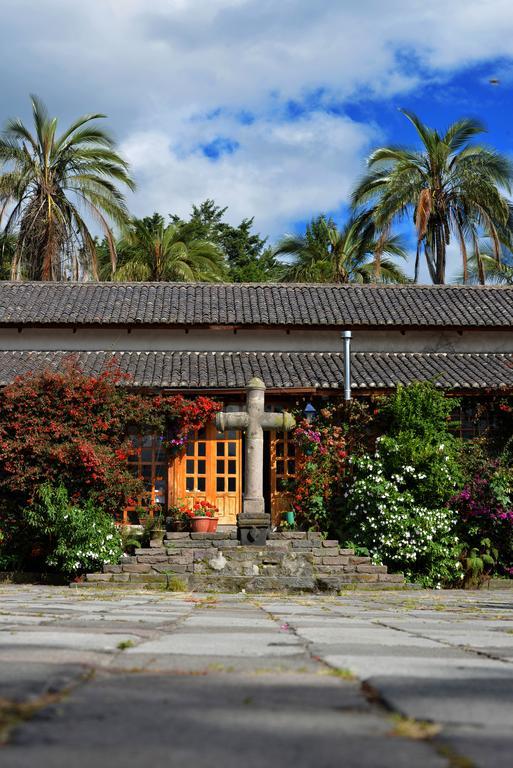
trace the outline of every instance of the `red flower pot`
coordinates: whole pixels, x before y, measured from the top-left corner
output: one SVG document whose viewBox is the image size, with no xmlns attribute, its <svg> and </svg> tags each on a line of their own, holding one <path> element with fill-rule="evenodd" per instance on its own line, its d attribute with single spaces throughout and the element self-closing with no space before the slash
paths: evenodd
<svg viewBox="0 0 513 768">
<path fill-rule="evenodd" d="M 209 532 L 213 533 L 217 531 L 218 523 L 218 518 L 216 517 L 211 517 L 213 518 L 208 518 L 209 520 Z"/>
<path fill-rule="evenodd" d="M 206 517 L 192 517 L 191 520 L 191 532 L 205 533 L 210 531 L 210 518 Z"/>
</svg>

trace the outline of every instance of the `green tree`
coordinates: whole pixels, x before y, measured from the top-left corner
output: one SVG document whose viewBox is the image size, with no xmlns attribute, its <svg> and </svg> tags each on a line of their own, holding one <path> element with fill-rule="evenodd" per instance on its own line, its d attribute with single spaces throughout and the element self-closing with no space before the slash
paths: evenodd
<svg viewBox="0 0 513 768">
<path fill-rule="evenodd" d="M 312 220 L 307 227 L 304 235 L 284 237 L 274 250 L 274 255 L 288 255 L 293 257 L 293 261 L 289 264 L 284 276 L 285 281 L 356 283 L 384 282 L 389 283 L 405 283 L 409 280 L 400 268 L 388 256 L 406 258 L 406 253 L 398 236 L 379 236 L 370 214 L 364 213 L 350 218 L 341 229 L 337 228 L 333 220 L 320 216 Z M 379 257 L 379 272 L 377 269 Z"/>
<path fill-rule="evenodd" d="M 0 232 L 0 280 L 9 280 L 11 273 L 11 266 L 15 257 L 17 242 L 17 238 L 15 234 L 9 234 L 4 232 Z"/>
<path fill-rule="evenodd" d="M 373 151 L 368 161 L 369 171 L 357 186 L 353 194 L 353 205 L 372 204 L 377 227 L 386 229 L 396 219 L 413 214 L 417 237 L 417 249 L 414 281 L 418 280 L 420 257 L 423 249 L 431 279 L 435 283 L 444 284 L 446 274 L 446 252 L 452 236 L 459 242 L 465 282 L 467 278 L 467 242 L 471 243 L 476 253 L 480 271 L 480 281 L 485 282 L 477 242 L 480 233 L 485 232 L 492 240 L 496 261 L 500 260 L 499 229 L 508 225 L 509 205 L 501 190 L 509 191 L 513 173 L 511 161 L 494 150 L 472 143 L 472 139 L 486 129 L 479 121 L 466 118 L 456 121 L 442 134 L 426 125 L 413 113 L 401 110 L 415 128 L 422 144 L 420 151 L 391 145 Z"/>
<path fill-rule="evenodd" d="M 500 262 L 487 250 L 480 249 L 479 261 L 474 254 L 468 259 L 468 266 L 467 279 L 465 282 L 463 273 L 459 273 L 456 278 L 455 282 L 460 283 L 467 282 L 471 284 L 478 284 L 484 282 L 488 284 L 503 285 L 513 285 L 513 259 L 511 254 L 503 252 Z"/>
<path fill-rule="evenodd" d="M 170 222 L 167 226 L 162 216 L 156 213 L 151 217 L 133 220 L 127 234 L 117 245 L 117 262 L 115 270 L 111 272 L 106 241 L 103 243 L 100 275 L 105 279 L 140 281 L 218 281 L 224 277 L 224 264 L 222 254 L 218 246 L 206 239 L 198 239 L 194 229 L 187 224 Z"/>
<path fill-rule="evenodd" d="M 252 231 L 254 218 L 246 218 L 236 227 L 223 220 L 228 208 L 221 208 L 212 200 L 208 199 L 198 206 L 194 205 L 189 219 L 185 222 L 174 214 L 171 218 L 175 223 L 185 223 L 192 228 L 195 236 L 201 239 L 206 239 L 216 244 L 223 254 L 227 267 L 227 279 L 237 282 L 261 282 L 276 281 L 280 279 L 283 273 L 283 267 L 275 258 L 271 248 L 266 247 L 267 239 Z"/>
<path fill-rule="evenodd" d="M 0 212 L 12 208 L 5 227 L 6 234 L 18 231 L 17 244 L 11 269 L 12 279 L 57 280 L 97 277 L 95 241 L 83 214 L 96 221 L 106 234 L 112 260 L 115 264 L 115 252 L 111 224 L 123 226 L 128 222 L 128 212 L 119 184 L 133 190 L 134 184 L 128 173 L 128 166 L 115 150 L 115 144 L 110 135 L 94 122 L 106 116 L 101 114 L 89 114 L 78 118 L 61 135 L 57 134 L 58 118 L 50 118 L 44 103 L 32 95 L 34 133 L 19 118 L 9 119 L 0 140 Z"/>
</svg>

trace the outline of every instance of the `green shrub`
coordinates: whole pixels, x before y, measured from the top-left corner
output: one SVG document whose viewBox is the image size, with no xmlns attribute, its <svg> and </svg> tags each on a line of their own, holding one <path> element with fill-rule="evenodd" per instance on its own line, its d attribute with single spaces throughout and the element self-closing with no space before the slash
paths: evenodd
<svg viewBox="0 0 513 768">
<path fill-rule="evenodd" d="M 36 502 L 32 505 L 26 507 L 23 514 L 29 530 L 35 540 L 40 542 L 45 553 L 45 563 L 50 568 L 69 575 L 80 572 L 97 570 L 104 564 L 118 562 L 123 552 L 121 536 L 111 516 L 102 509 L 91 499 L 75 503 L 71 501 L 65 487 L 61 485 L 56 487 L 44 483 L 39 490 Z"/>
<path fill-rule="evenodd" d="M 394 474 L 402 478 L 406 488 L 413 494 L 416 503 L 432 507 L 444 506 L 463 482 L 459 459 L 461 441 L 449 432 L 450 415 L 458 401 L 448 398 L 430 382 L 417 382 L 405 387 L 399 385 L 396 391 L 383 402 L 381 411 L 387 423 L 387 434 L 378 439 L 377 448 L 386 476 L 393 480 Z"/>
</svg>

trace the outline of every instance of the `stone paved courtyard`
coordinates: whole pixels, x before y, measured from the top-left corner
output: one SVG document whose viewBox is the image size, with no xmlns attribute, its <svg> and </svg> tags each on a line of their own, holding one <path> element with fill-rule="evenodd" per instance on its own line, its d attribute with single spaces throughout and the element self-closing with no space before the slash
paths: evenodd
<svg viewBox="0 0 513 768">
<path fill-rule="evenodd" d="M 5 768 L 32 766 L 63 768 L 155 766 L 243 767 L 271 766 L 369 768 L 438 768 L 505 767 L 513 765 L 513 590 L 472 592 L 350 591 L 339 597 L 304 597 L 176 594 L 160 591 L 132 592 L 42 587 L 0 586 L 0 764 Z"/>
</svg>

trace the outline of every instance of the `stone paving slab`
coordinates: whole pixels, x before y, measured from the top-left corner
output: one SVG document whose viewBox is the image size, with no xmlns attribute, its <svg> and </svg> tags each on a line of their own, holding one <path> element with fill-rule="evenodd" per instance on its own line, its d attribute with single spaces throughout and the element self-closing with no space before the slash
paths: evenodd
<svg viewBox="0 0 513 768">
<path fill-rule="evenodd" d="M 26 586 L 0 587 L 0 736 L 2 732 L 2 707 L 30 702 L 31 708 L 9 732 L 0 754 L 1 767 L 79 768 L 154 765 L 232 766 L 382 768 L 455 768 L 506 768 L 513 763 L 513 592 L 350 592 L 337 596 L 271 596 L 178 594 L 136 590 L 130 593 Z M 401 726 L 401 716 L 436 724 L 424 739 L 408 738 L 412 725 Z"/>
<path fill-rule="evenodd" d="M 410 768 L 413 764 L 429 768 L 445 768 L 446 760 L 437 755 L 429 745 L 388 736 L 390 724 L 378 714 L 371 713 L 355 685 L 341 685 L 338 680 L 313 678 L 309 675 L 280 677 L 215 676 L 149 677 L 145 675 L 123 677 L 98 679 L 76 691 L 69 701 L 49 709 L 17 731 L 10 745 L 2 753 L 2 768 L 22 768 L 34 764 L 56 768 L 79 768 L 92 765 L 131 768 L 147 765 L 190 765 L 196 768 L 280 766 L 338 768 L 342 765 L 364 768 Z"/>
</svg>

